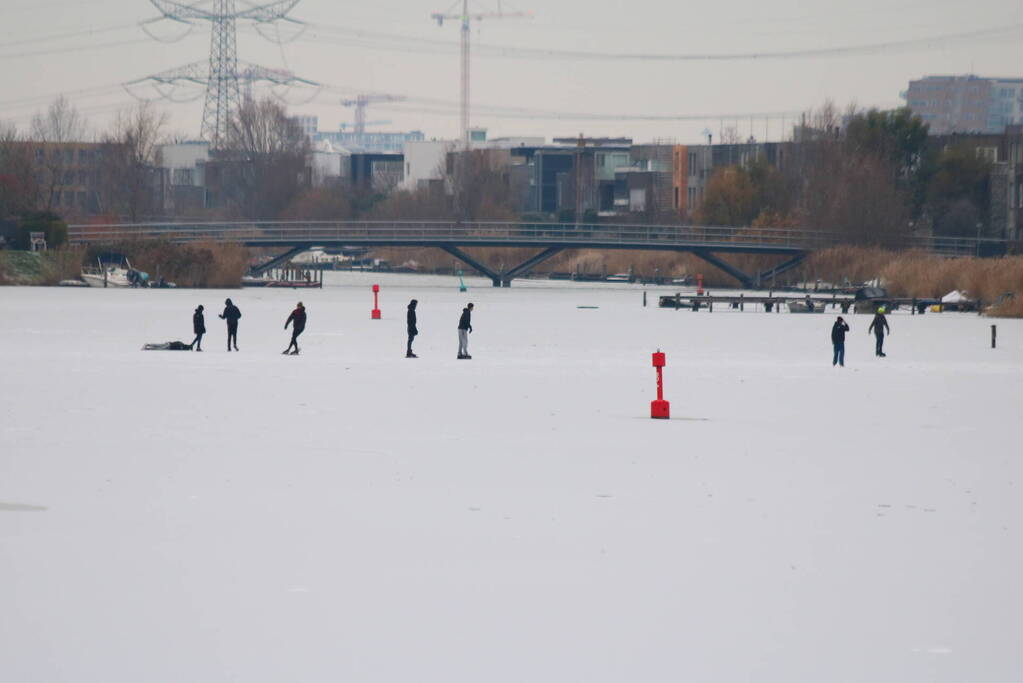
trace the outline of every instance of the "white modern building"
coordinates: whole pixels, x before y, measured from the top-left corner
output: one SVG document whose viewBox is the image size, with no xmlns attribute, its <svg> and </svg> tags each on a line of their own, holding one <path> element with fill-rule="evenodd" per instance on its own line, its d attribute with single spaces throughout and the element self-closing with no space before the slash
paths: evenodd
<svg viewBox="0 0 1023 683">
<path fill-rule="evenodd" d="M 456 149 L 457 141 L 453 140 L 432 140 L 428 141 L 407 141 L 403 147 L 404 165 L 404 177 L 400 186 L 402 190 L 415 191 L 432 181 L 442 180 L 444 174 L 444 170 L 447 153 Z"/>
</svg>

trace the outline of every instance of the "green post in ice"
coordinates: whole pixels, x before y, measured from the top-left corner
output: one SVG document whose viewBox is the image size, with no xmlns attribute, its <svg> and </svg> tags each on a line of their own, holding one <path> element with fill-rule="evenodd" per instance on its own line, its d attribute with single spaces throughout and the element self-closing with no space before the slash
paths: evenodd
<svg viewBox="0 0 1023 683">
<path fill-rule="evenodd" d="M 466 292 L 467 288 L 464 282 L 463 278 L 463 274 L 462 270 L 458 270 L 457 273 L 460 282 L 459 289 L 460 292 Z"/>
</svg>

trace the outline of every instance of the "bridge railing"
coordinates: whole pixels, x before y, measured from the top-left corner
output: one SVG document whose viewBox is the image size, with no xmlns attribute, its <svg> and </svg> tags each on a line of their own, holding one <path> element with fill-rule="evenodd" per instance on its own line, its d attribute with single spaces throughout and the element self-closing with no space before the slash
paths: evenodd
<svg viewBox="0 0 1023 683">
<path fill-rule="evenodd" d="M 570 244 L 607 246 L 648 244 L 662 248 L 678 245 L 690 248 L 704 248 L 745 246 L 814 250 L 847 243 L 840 235 L 830 232 L 778 228 L 718 227 L 679 225 L 590 224 L 426 221 L 237 221 L 210 223 L 166 223 L 79 225 L 69 226 L 69 241 L 76 244 L 105 243 L 143 239 L 161 239 L 176 242 L 219 241 L 240 242 L 255 246 L 266 245 L 371 242 L 379 244 L 467 244 L 520 245 L 524 242 L 537 245 Z M 912 237 L 885 244 L 894 248 L 914 248 L 951 257 L 978 253 L 978 240 L 968 238 Z"/>
<path fill-rule="evenodd" d="M 302 242 L 358 240 L 401 241 L 409 240 L 447 242 L 462 240 L 474 241 L 519 242 L 526 240 L 542 242 L 587 242 L 616 243 L 671 242 L 707 244 L 763 244 L 795 247 L 835 243 L 834 236 L 819 232 L 769 228 L 755 230 L 746 228 L 660 225 L 624 225 L 547 223 L 392 221 L 300 222 L 151 223 L 147 224 L 69 225 L 69 240 L 74 243 L 91 243 L 141 239 L 162 239 L 180 242 L 203 241 L 243 241 L 248 243 L 289 241 Z"/>
</svg>

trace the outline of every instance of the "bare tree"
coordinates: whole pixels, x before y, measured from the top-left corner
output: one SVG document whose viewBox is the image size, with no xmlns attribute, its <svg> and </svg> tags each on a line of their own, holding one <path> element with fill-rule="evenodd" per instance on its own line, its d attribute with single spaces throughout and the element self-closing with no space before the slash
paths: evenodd
<svg viewBox="0 0 1023 683">
<path fill-rule="evenodd" d="M 453 151 L 448 156 L 447 182 L 453 193 L 455 217 L 462 220 L 496 219 L 501 220 L 512 220 L 516 214 L 512 207 L 512 194 L 509 173 L 510 164 L 507 150 L 484 150 Z"/>
<path fill-rule="evenodd" d="M 39 176 L 38 180 L 41 192 L 40 205 L 49 212 L 57 201 L 59 187 L 64 183 L 66 171 L 71 164 L 69 143 L 83 141 L 86 129 L 86 121 L 64 96 L 59 96 L 49 107 L 46 112 L 34 116 L 31 123 L 31 134 L 33 141 L 39 143 L 42 157 L 37 159 Z"/>
<path fill-rule="evenodd" d="M 233 209 L 249 218 L 274 218 L 292 204 L 306 185 L 306 159 L 309 149 L 308 138 L 280 104 L 268 98 L 258 102 L 245 101 L 230 129 L 227 149 L 223 155 L 222 189 Z"/>
<path fill-rule="evenodd" d="M 38 194 L 38 184 L 32 161 L 31 147 L 22 137 L 14 125 L 0 123 L 0 219 L 25 213 L 35 207 Z"/>
<path fill-rule="evenodd" d="M 156 169 L 159 162 L 159 146 L 162 141 L 162 133 L 168 118 L 165 112 L 156 112 L 149 103 L 141 103 L 119 113 L 110 131 L 104 136 L 101 166 L 105 191 L 110 207 L 128 216 L 134 223 L 140 214 L 153 210 L 155 185 L 159 180 Z"/>
</svg>

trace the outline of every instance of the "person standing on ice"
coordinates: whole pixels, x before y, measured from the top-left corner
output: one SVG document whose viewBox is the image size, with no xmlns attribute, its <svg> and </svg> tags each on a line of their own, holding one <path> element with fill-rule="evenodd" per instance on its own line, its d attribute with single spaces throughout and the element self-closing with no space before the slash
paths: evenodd
<svg viewBox="0 0 1023 683">
<path fill-rule="evenodd" d="M 190 348 L 194 348 L 195 351 L 201 352 L 201 340 L 206 331 L 204 319 L 204 307 L 200 304 L 195 310 L 193 317 L 193 330 L 196 336 L 190 346 Z"/>
<path fill-rule="evenodd" d="M 875 353 L 877 357 L 887 357 L 883 350 L 884 337 L 887 331 L 890 335 L 890 330 L 889 325 L 885 316 L 885 309 L 883 306 L 878 308 L 875 316 L 868 329 L 868 335 L 871 331 L 874 333 L 876 342 L 875 349 Z"/>
<path fill-rule="evenodd" d="M 471 313 L 474 307 L 473 303 L 468 303 L 461 315 L 458 326 L 458 336 L 459 342 L 458 359 L 472 359 L 468 352 L 468 335 L 472 332 L 471 317 Z"/>
<path fill-rule="evenodd" d="M 413 353 L 412 346 L 413 340 L 418 334 L 416 308 L 418 303 L 416 299 L 412 299 L 408 305 L 407 310 L 407 349 L 406 358 L 419 358 Z"/>
<path fill-rule="evenodd" d="M 238 321 L 241 316 L 240 310 L 233 304 L 231 298 L 225 299 L 225 308 L 223 313 L 218 316 L 226 321 L 228 334 L 227 347 L 229 353 L 233 344 L 235 352 L 238 352 L 237 341 L 237 337 Z"/>
<path fill-rule="evenodd" d="M 832 328 L 831 336 L 834 352 L 833 361 L 833 365 L 840 365 L 844 368 L 844 353 L 845 335 L 850 329 L 848 325 L 841 316 L 838 316 Z"/>
<path fill-rule="evenodd" d="M 304 330 L 306 322 L 307 316 L 302 302 L 298 302 L 296 308 L 292 311 L 287 320 L 284 327 L 286 331 L 290 323 L 293 323 L 293 332 L 290 344 L 282 353 L 286 355 L 291 351 L 291 355 L 299 355 L 299 348 L 297 344 L 297 339 Z M 294 351 L 291 350 L 294 346 Z"/>
</svg>

